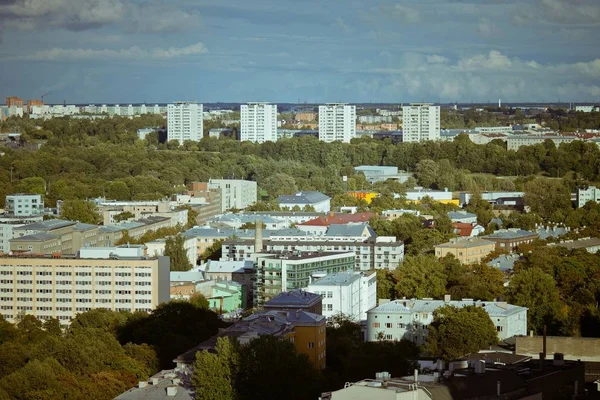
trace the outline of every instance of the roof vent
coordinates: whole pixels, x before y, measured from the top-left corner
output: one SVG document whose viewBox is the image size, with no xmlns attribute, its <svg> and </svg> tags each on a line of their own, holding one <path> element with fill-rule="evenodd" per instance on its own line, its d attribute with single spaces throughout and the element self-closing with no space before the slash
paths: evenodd
<svg viewBox="0 0 600 400">
<path fill-rule="evenodd" d="M 175 397 L 177 394 L 177 386 L 173 385 L 169 385 L 171 386 L 167 386 L 166 390 L 167 396 L 171 397 Z"/>
</svg>

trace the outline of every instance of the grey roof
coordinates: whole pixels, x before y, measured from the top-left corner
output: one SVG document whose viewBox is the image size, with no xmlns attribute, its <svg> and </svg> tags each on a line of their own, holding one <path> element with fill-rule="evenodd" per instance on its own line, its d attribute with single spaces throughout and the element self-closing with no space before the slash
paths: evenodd
<svg viewBox="0 0 600 400">
<path fill-rule="evenodd" d="M 170 282 L 187 282 L 200 281 L 204 279 L 204 275 L 203 275 L 202 271 L 170 271 Z"/>
<path fill-rule="evenodd" d="M 68 226 L 77 224 L 77 221 L 62 220 L 57 219 L 53 220 L 49 220 L 28 224 L 14 229 L 17 230 L 31 230 L 46 231 L 60 228 Z"/>
<path fill-rule="evenodd" d="M 258 219 L 264 223 L 281 223 L 281 221 L 272 217 L 268 215 L 260 214 L 253 215 L 243 214 L 235 214 L 231 213 L 229 214 L 224 214 L 216 217 L 212 219 L 212 221 L 225 222 L 232 222 L 244 224 L 247 223 L 255 223 Z"/>
<path fill-rule="evenodd" d="M 160 372 L 152 377 L 149 381 L 146 387 L 142 388 L 137 387 L 130 389 L 116 397 L 115 400 L 161 400 L 165 399 L 174 400 L 193 400 L 191 385 L 187 381 L 187 376 L 177 374 L 172 370 L 166 370 Z M 175 396 L 167 396 L 167 387 L 172 386 L 177 387 L 177 392 Z M 158 378 L 158 382 L 156 385 L 152 384 L 152 378 Z M 179 379 L 179 383 L 174 385 L 174 379 Z"/>
<path fill-rule="evenodd" d="M 510 229 L 506 229 L 498 230 L 494 233 L 487 235 L 481 237 L 487 239 L 517 239 L 537 235 L 537 233 L 535 232 L 520 229 L 512 228 Z"/>
<path fill-rule="evenodd" d="M 562 247 L 569 249 L 579 249 L 597 246 L 600 246 L 600 238 L 585 238 L 577 240 L 572 240 L 556 243 L 551 244 L 551 246 L 555 246 Z"/>
<path fill-rule="evenodd" d="M 317 191 L 307 191 L 303 192 L 299 192 L 294 195 L 280 195 L 278 199 L 278 203 L 283 204 L 312 204 L 330 199 L 331 198 L 322 193 Z"/>
<path fill-rule="evenodd" d="M 360 279 L 363 275 L 362 273 L 353 271 L 342 271 L 344 272 L 333 273 L 329 274 L 322 278 L 310 284 L 309 286 L 347 286 Z"/>
<path fill-rule="evenodd" d="M 521 257 L 517 254 L 510 254 L 508 255 L 504 254 L 488 262 L 488 266 L 494 267 L 499 269 L 502 271 L 508 271 L 514 269 L 514 263 Z"/>
<path fill-rule="evenodd" d="M 309 292 L 299 289 L 295 289 L 290 291 L 280 293 L 265 303 L 266 308 L 270 307 L 297 306 L 309 306 L 317 303 L 321 300 L 321 296 L 317 294 Z"/>
<path fill-rule="evenodd" d="M 255 236 L 255 229 L 216 228 L 203 227 L 195 227 L 184 232 L 183 235 L 189 237 L 210 237 L 223 238 L 223 239 L 235 236 L 241 239 L 253 239 Z M 262 237 L 266 239 L 272 236 L 308 236 L 307 232 L 294 228 L 284 228 L 286 229 L 272 230 L 263 230 Z"/>
<path fill-rule="evenodd" d="M 487 240 L 476 237 L 471 237 L 463 239 L 459 238 L 443 244 L 436 245 L 433 247 L 440 248 L 466 248 L 477 247 L 487 245 L 494 245 L 496 244 L 492 241 Z"/>
<path fill-rule="evenodd" d="M 43 242 L 48 240 L 57 239 L 58 237 L 57 235 L 48 233 L 40 232 L 42 233 L 38 233 L 14 238 L 9 240 L 9 242 L 27 242 L 36 241 Z"/>
<path fill-rule="evenodd" d="M 457 220 L 468 219 L 477 218 L 477 214 L 471 213 L 464 211 L 451 211 L 449 212 L 448 213 L 448 217 L 452 220 Z"/>
<path fill-rule="evenodd" d="M 347 224 L 331 224 L 327 230 L 326 236 L 337 236 L 356 237 L 363 236 L 363 232 L 367 229 L 368 233 L 368 237 L 375 237 L 377 236 L 373 229 L 369 225 L 368 223 L 351 223 Z"/>
<path fill-rule="evenodd" d="M 540 239 L 544 240 L 550 238 L 557 238 L 568 233 L 568 230 L 564 227 L 555 227 L 549 226 L 551 227 L 542 227 L 537 229 L 536 231 L 539 235 Z"/>
<path fill-rule="evenodd" d="M 245 268 L 247 267 L 247 263 L 252 261 L 218 261 L 210 260 L 207 261 L 206 272 L 209 273 L 232 273 L 241 272 L 243 273 Z"/>
<path fill-rule="evenodd" d="M 504 302 L 484 301 L 475 300 L 471 299 L 453 300 L 446 302 L 443 300 L 413 299 L 395 300 L 372 309 L 367 313 L 386 313 L 409 314 L 422 312 L 425 313 L 430 313 L 443 306 L 448 305 L 460 308 L 468 306 L 474 306 L 481 307 L 491 316 L 506 316 L 526 310 L 527 308 L 509 304 Z"/>
<path fill-rule="evenodd" d="M 74 229 L 78 231 L 87 231 L 98 228 L 100 227 L 97 225 L 82 223 L 78 222 L 75 226 Z"/>
</svg>

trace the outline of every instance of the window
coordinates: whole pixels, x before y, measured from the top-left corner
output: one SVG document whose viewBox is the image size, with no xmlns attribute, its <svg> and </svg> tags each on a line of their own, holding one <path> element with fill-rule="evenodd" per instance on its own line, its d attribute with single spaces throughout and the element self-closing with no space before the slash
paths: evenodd
<svg viewBox="0 0 600 400">
<path fill-rule="evenodd" d="M 496 326 L 497 332 L 501 332 L 503 331 L 503 327 L 501 326 Z"/>
<path fill-rule="evenodd" d="M 405 328 L 405 324 L 403 323 L 397 323 L 397 327 L 400 328 Z"/>
<path fill-rule="evenodd" d="M 374 322 L 373 324 L 373 328 L 378 328 L 380 327 L 380 323 L 378 322 Z"/>
<path fill-rule="evenodd" d="M 315 343 L 313 342 L 308 342 L 307 344 L 307 348 L 312 349 L 314 349 L 315 345 Z"/>
<path fill-rule="evenodd" d="M 392 340 L 392 338 L 393 338 L 391 334 L 387 334 L 386 336 L 385 334 L 385 340 Z"/>
<path fill-rule="evenodd" d="M 387 328 L 392 328 L 392 323 L 386 323 L 385 326 Z"/>
<path fill-rule="evenodd" d="M 333 311 L 333 305 L 331 304 L 326 304 L 326 310 L 329 311 Z"/>
</svg>

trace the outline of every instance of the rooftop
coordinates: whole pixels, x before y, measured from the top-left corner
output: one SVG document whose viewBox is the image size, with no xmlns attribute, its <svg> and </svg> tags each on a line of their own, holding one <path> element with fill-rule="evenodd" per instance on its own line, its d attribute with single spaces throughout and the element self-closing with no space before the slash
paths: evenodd
<svg viewBox="0 0 600 400">
<path fill-rule="evenodd" d="M 446 300 L 420 299 L 405 299 L 401 300 L 395 300 L 368 311 L 368 313 L 388 313 L 409 314 L 422 312 L 425 313 L 431 313 L 440 307 L 448 305 L 459 308 L 470 306 L 482 307 L 491 316 L 506 316 L 526 310 L 527 308 L 509 304 L 505 302 L 483 301 L 470 299 L 454 300 L 444 301 Z"/>
<path fill-rule="evenodd" d="M 30 242 L 34 241 L 39 242 L 44 242 L 50 240 L 57 239 L 58 237 L 57 235 L 43 232 L 39 233 L 17 237 L 10 239 L 9 238 L 9 242 Z M 14 228 L 17 229 L 19 228 Z"/>
<path fill-rule="evenodd" d="M 179 374 L 173 370 L 163 370 L 146 381 L 141 381 L 139 386 L 128 390 L 115 398 L 115 400 L 160 400 L 165 399 L 174 400 L 191 400 L 193 399 L 191 386 L 187 376 Z"/>
<path fill-rule="evenodd" d="M 333 224 L 343 224 L 363 222 L 367 222 L 377 214 L 370 212 L 362 212 L 364 213 L 347 214 L 343 214 L 324 216 L 316 218 L 312 220 L 307 221 L 297 225 L 306 226 L 329 226 Z"/>
<path fill-rule="evenodd" d="M 453 239 L 449 242 L 433 246 L 436 248 L 468 248 L 484 246 L 489 245 L 495 245 L 495 243 L 491 241 L 482 239 L 475 237 L 471 238 L 457 238 Z"/>
<path fill-rule="evenodd" d="M 243 273 L 245 269 L 253 268 L 253 262 L 248 260 L 244 261 L 222 261 L 208 260 L 206 264 L 206 269 L 204 270 L 208 273 L 235 273 L 239 272 Z"/>
<path fill-rule="evenodd" d="M 69 226 L 78 224 L 78 222 L 65 220 L 53 219 L 55 220 L 48 220 L 29 224 L 19 227 L 15 228 L 15 230 L 28 230 L 47 231 L 61 228 Z"/>
<path fill-rule="evenodd" d="M 488 235 L 482 236 L 482 238 L 487 239 L 517 239 L 527 237 L 533 237 L 533 236 L 537 237 L 539 235 L 535 232 L 514 228 L 510 229 L 504 229 L 498 230 L 493 233 Z"/>
<path fill-rule="evenodd" d="M 368 223 L 350 223 L 346 224 L 331 224 L 327 230 L 326 236 L 337 236 L 360 237 L 362 236 L 375 237 L 377 236 L 374 230 L 370 227 Z M 366 235 L 364 234 L 366 229 Z"/>
<path fill-rule="evenodd" d="M 566 248 L 570 250 L 577 249 L 584 249 L 590 247 L 600 246 L 600 238 L 586 237 L 588 238 L 584 238 L 577 240 L 566 240 L 559 243 L 552 243 L 548 246 L 553 246 L 562 247 Z"/>
<path fill-rule="evenodd" d="M 334 273 L 329 274 L 322 278 L 310 284 L 309 286 L 345 286 L 349 285 L 358 280 L 366 274 L 364 272 L 346 271 L 342 272 Z"/>
<path fill-rule="evenodd" d="M 274 297 L 265 303 L 265 308 L 279 308 L 287 306 L 294 306 L 292 307 L 301 306 L 309 307 L 318 303 L 322 299 L 320 295 L 302 290 L 303 289 L 295 289 L 287 292 L 283 292 Z"/>
<path fill-rule="evenodd" d="M 471 213 L 464 211 L 451 211 L 449 212 L 448 213 L 448 217 L 452 220 L 457 220 L 468 219 L 477 218 L 477 214 Z"/>
<path fill-rule="evenodd" d="M 304 192 L 299 192 L 294 195 L 280 195 L 278 199 L 278 204 L 312 204 L 323 201 L 329 200 L 331 198 L 322 193 L 317 191 L 306 191 Z"/>
<path fill-rule="evenodd" d="M 287 260 L 308 260 L 316 258 L 326 257 L 330 256 L 351 257 L 355 257 L 354 252 L 350 251 L 327 252 L 321 251 L 299 251 L 291 252 L 271 251 L 267 252 L 257 253 L 257 258 L 261 258 Z"/>
</svg>

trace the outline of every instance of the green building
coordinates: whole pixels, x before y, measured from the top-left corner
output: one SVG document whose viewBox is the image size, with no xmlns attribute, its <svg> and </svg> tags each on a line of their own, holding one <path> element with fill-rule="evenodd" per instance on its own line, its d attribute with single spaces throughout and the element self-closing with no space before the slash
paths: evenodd
<svg viewBox="0 0 600 400">
<path fill-rule="evenodd" d="M 219 313 L 230 313 L 246 307 L 243 301 L 246 297 L 244 292 L 245 290 L 242 284 L 234 281 L 218 281 L 212 288 L 212 295 L 207 298 L 209 304 L 209 308 Z"/>
</svg>

